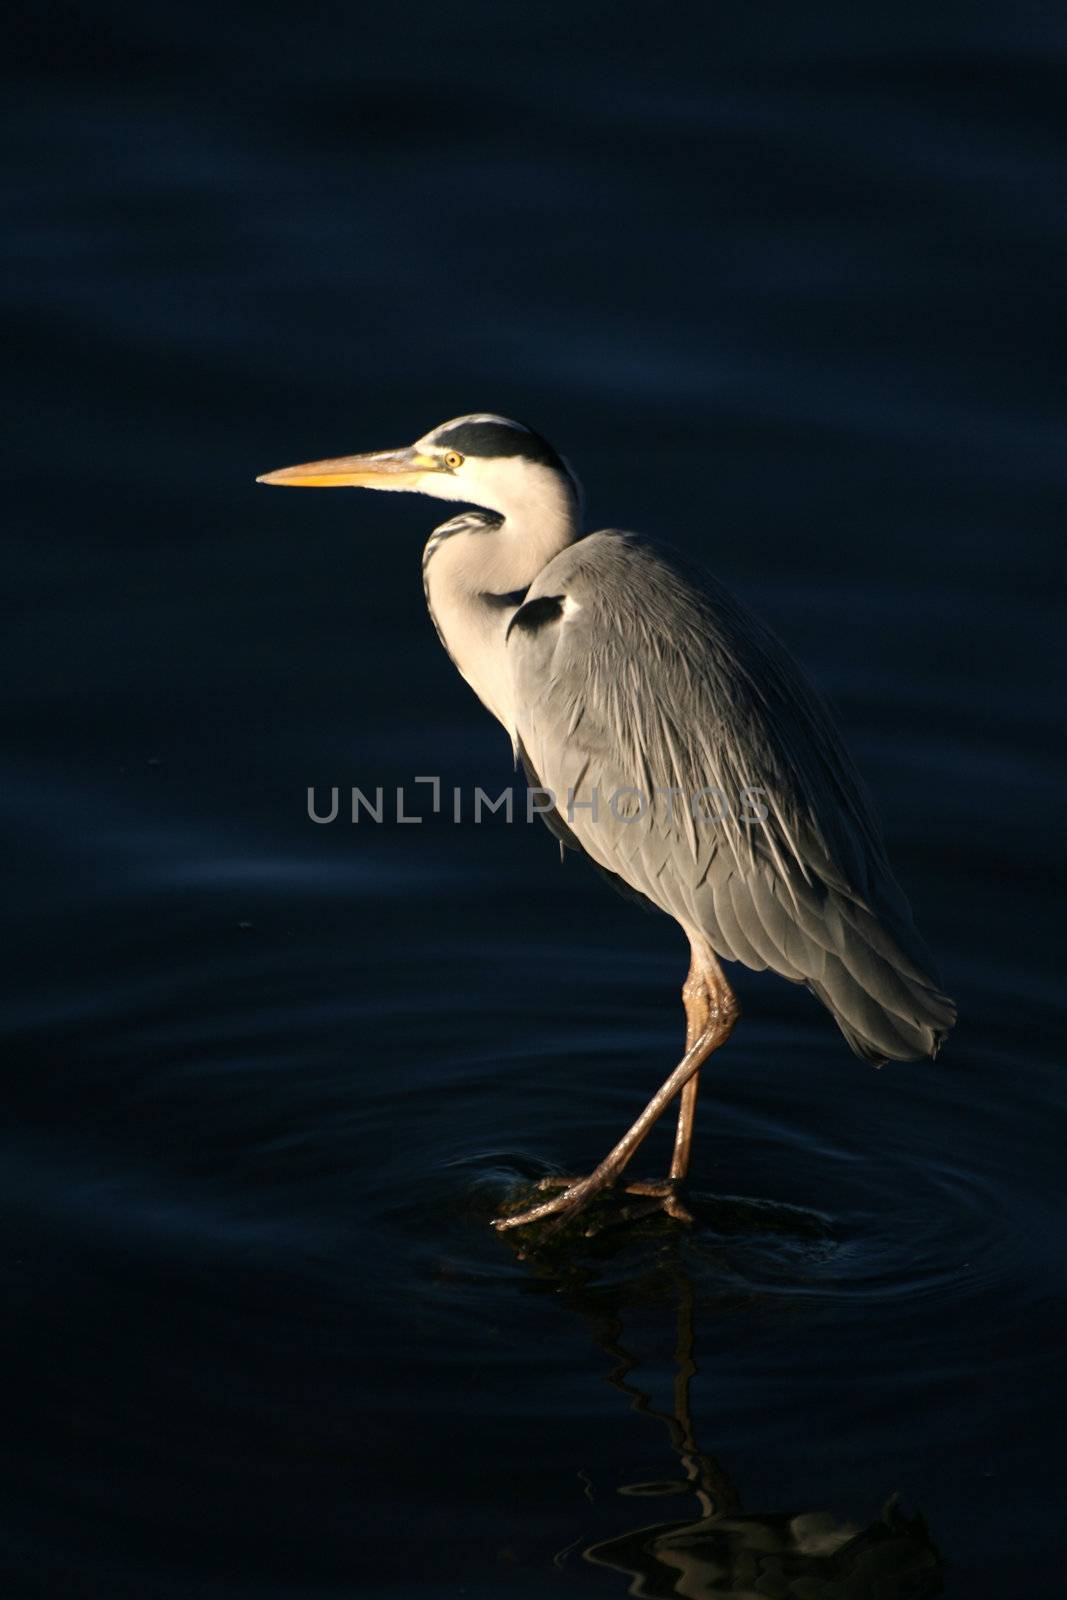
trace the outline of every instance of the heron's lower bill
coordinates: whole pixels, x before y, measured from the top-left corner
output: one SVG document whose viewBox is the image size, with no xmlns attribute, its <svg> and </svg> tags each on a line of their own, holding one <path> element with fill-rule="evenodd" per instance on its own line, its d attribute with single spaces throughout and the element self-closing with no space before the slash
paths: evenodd
<svg viewBox="0 0 1067 1600">
<path fill-rule="evenodd" d="M 257 482 L 275 485 L 302 487 L 340 487 L 351 486 L 401 490 L 417 490 L 426 473 L 437 469 L 437 462 L 409 448 L 319 460 L 275 470 L 257 477 Z"/>
</svg>

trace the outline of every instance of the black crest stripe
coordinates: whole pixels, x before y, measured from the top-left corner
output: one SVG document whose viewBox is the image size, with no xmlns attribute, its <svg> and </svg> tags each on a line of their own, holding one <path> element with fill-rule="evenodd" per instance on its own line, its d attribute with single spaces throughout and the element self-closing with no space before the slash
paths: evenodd
<svg viewBox="0 0 1067 1600">
<path fill-rule="evenodd" d="M 488 458 L 505 457 L 519 457 L 546 465 L 558 470 L 566 470 L 556 450 L 537 434 L 496 422 L 460 422 L 455 426 L 437 434 L 434 441 L 439 447 L 458 450 L 461 454 Z"/>
</svg>

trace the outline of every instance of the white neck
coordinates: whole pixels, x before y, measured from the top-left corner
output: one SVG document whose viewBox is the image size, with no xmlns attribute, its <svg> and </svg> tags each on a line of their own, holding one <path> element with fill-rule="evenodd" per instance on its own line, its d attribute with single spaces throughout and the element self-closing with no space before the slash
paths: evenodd
<svg viewBox="0 0 1067 1600">
<path fill-rule="evenodd" d="M 427 602 L 437 630 L 456 667 L 481 700 L 515 740 L 516 735 L 505 641 L 506 630 L 524 593 L 548 562 L 580 535 L 580 510 L 575 492 L 564 477 L 537 464 L 509 461 L 506 481 L 479 486 L 478 503 L 489 506 L 496 516 L 466 512 L 435 529 L 424 550 L 423 569 Z"/>
</svg>

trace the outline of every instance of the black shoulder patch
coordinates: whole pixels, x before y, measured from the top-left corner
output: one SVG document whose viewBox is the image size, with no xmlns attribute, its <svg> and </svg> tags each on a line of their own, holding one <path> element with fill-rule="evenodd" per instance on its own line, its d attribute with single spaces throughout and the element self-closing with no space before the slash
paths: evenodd
<svg viewBox="0 0 1067 1600">
<path fill-rule="evenodd" d="M 509 623 L 506 635 L 506 641 L 517 626 L 521 632 L 535 633 L 548 624 L 559 619 L 562 615 L 564 596 L 540 596 L 521 606 Z"/>
</svg>

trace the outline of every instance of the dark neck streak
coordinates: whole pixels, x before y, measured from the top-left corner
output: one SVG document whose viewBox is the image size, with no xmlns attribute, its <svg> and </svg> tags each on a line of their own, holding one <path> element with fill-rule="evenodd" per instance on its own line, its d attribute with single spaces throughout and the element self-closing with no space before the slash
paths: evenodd
<svg viewBox="0 0 1067 1600">
<path fill-rule="evenodd" d="M 461 513 L 433 531 L 423 550 L 422 567 L 424 594 L 428 611 L 440 641 L 450 659 L 456 665 L 431 602 L 428 578 L 428 567 L 434 555 L 445 540 L 459 533 L 495 532 L 503 526 L 505 518 L 497 513 L 482 509 L 473 509 Z M 505 594 L 483 592 L 477 597 L 492 609 L 515 609 L 523 604 L 528 586 Z"/>
</svg>

